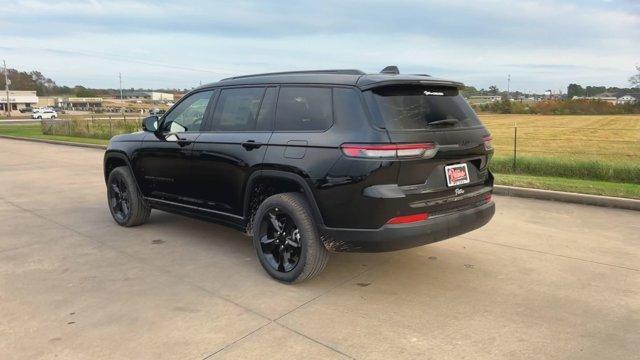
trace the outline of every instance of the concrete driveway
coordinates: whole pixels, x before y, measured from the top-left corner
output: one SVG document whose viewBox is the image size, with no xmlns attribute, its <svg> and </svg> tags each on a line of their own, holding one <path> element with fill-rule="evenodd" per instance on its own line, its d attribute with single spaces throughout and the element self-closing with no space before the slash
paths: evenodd
<svg viewBox="0 0 640 360">
<path fill-rule="evenodd" d="M 0 358 L 22 359 L 59 358 L 115 359 L 326 358 L 541 359 L 637 359 L 640 353 L 640 212 L 496 196 L 497 214 L 490 224 L 480 230 L 439 243 L 400 252 L 377 254 L 334 254 L 321 277 L 299 285 L 285 286 L 269 279 L 258 263 L 248 238 L 233 230 L 214 224 L 154 211 L 148 224 L 127 230 L 114 225 L 107 208 L 100 150 L 0 139 Z"/>
</svg>

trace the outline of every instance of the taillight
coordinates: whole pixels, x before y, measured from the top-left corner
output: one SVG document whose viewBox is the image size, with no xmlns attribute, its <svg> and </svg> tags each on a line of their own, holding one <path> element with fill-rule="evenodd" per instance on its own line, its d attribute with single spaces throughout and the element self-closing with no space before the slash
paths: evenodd
<svg viewBox="0 0 640 360">
<path fill-rule="evenodd" d="M 388 224 L 403 224 L 417 222 L 427 220 L 429 215 L 428 213 L 423 213 L 419 214 L 410 215 L 395 217 L 391 219 L 386 223 Z"/>
<path fill-rule="evenodd" d="M 483 198 L 484 202 L 487 203 L 491 202 L 492 200 L 492 195 L 490 192 L 489 194 L 485 194 Z"/>
<path fill-rule="evenodd" d="M 420 144 L 343 144 L 341 147 L 343 153 L 347 156 L 361 158 L 432 158 L 437 152 L 436 144 L 432 143 L 422 143 Z"/>
<path fill-rule="evenodd" d="M 484 136 L 483 138 L 485 150 L 492 150 L 493 148 L 492 142 L 492 138 L 489 134 L 488 136 Z"/>
</svg>

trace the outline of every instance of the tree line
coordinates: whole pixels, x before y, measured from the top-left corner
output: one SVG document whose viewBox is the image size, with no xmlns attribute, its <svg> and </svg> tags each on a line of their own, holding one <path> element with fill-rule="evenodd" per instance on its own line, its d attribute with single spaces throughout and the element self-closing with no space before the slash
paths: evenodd
<svg viewBox="0 0 640 360">
<path fill-rule="evenodd" d="M 7 69 L 7 73 L 10 83 L 10 90 L 25 90 L 36 91 L 38 96 L 60 96 L 91 97 L 119 96 L 119 89 L 103 89 L 89 88 L 79 85 L 71 87 L 67 86 L 58 86 L 55 81 L 45 76 L 40 71 L 19 71 L 15 69 Z M 186 92 L 189 89 L 156 89 L 152 91 L 158 91 L 172 93 Z M 0 89 L 5 89 L 5 77 L 0 75 Z M 137 90 L 150 91 L 153 89 L 138 89 L 130 88 L 124 90 Z"/>
</svg>

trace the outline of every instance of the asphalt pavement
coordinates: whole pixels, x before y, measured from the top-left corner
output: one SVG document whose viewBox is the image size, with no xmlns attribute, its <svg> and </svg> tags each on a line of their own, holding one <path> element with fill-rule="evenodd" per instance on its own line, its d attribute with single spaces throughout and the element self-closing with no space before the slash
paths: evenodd
<svg viewBox="0 0 640 360">
<path fill-rule="evenodd" d="M 399 252 L 374 254 L 333 254 L 324 273 L 314 280 L 290 287 L 271 280 L 260 267 L 249 239 L 237 231 L 218 225 L 153 210 L 149 224 L 134 228 L 119 228 L 109 216 L 102 173 L 102 150 L 0 139 L 0 358 L 15 359 L 199 359 L 236 358 L 481 359 L 638 359 L 640 348 L 640 212 L 539 200 L 494 196 L 498 212 L 486 227 L 439 243 Z"/>
</svg>

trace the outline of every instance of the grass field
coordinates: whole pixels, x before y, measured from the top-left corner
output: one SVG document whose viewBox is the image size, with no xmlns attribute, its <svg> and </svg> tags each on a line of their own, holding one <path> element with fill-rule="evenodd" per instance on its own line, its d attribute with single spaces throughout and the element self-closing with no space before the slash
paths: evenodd
<svg viewBox="0 0 640 360">
<path fill-rule="evenodd" d="M 514 145 L 514 126 L 517 126 L 517 155 L 529 155 L 539 157 L 560 157 L 567 159 L 601 160 L 606 161 L 638 163 L 640 156 L 640 115 L 557 116 L 549 115 L 542 115 L 492 114 L 488 115 L 480 114 L 481 120 L 489 129 L 493 137 L 496 157 L 512 157 Z"/>
<path fill-rule="evenodd" d="M 635 184 L 640 184 L 640 115 L 566 116 L 522 115 L 503 115 L 492 114 L 479 116 L 490 131 L 494 140 L 495 155 L 490 167 L 493 171 L 500 174 L 529 175 Z M 515 127 L 517 127 L 516 149 L 517 153 L 515 167 L 513 159 Z"/>
<path fill-rule="evenodd" d="M 43 139 L 64 141 L 94 144 L 107 144 L 109 140 L 91 138 L 70 136 L 52 135 L 46 135 L 42 134 L 42 130 L 40 125 L 12 125 L 0 124 L 0 135 L 9 135 L 13 136 Z"/>
</svg>

